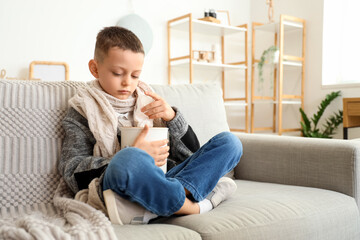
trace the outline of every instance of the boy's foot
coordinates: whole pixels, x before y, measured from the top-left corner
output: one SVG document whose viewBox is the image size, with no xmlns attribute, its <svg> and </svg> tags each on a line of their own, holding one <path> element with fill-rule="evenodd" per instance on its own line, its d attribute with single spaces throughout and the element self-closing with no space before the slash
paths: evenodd
<svg viewBox="0 0 360 240">
<path fill-rule="evenodd" d="M 214 189 L 212 191 L 206 198 L 206 199 L 210 200 L 213 206 L 213 208 L 217 207 L 219 204 L 225 200 L 230 196 L 236 191 L 237 187 L 236 183 L 231 178 L 225 177 L 221 177 Z"/>
<path fill-rule="evenodd" d="M 105 191 L 104 190 L 103 194 L 106 207 L 111 223 L 116 224 L 122 225 L 129 224 L 145 224 L 149 222 L 149 221 L 154 218 L 158 216 L 151 213 L 145 209 L 145 208 L 138 204 L 125 199 L 120 196 L 114 192 L 110 189 L 109 189 Z"/>
</svg>

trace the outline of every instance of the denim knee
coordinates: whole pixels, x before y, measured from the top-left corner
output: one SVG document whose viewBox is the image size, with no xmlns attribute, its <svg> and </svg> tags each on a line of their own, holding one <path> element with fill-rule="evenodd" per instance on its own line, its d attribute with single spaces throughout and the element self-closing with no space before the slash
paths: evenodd
<svg viewBox="0 0 360 240">
<path fill-rule="evenodd" d="M 224 150 L 222 150 L 226 152 L 230 155 L 234 157 L 235 161 L 239 162 L 243 152 L 243 147 L 241 142 L 239 138 L 232 133 L 230 132 L 222 132 L 216 136 L 219 140 L 221 145 Z"/>
<path fill-rule="evenodd" d="M 149 168 L 149 164 L 151 165 L 155 164 L 153 158 L 144 151 L 137 148 L 130 147 L 123 149 L 114 155 L 109 164 L 106 170 L 104 175 L 103 186 L 103 190 L 109 189 L 111 185 L 115 183 L 124 187 L 129 178 L 132 177 L 136 178 L 137 176 L 141 177 L 141 173 L 145 171 Z"/>
</svg>

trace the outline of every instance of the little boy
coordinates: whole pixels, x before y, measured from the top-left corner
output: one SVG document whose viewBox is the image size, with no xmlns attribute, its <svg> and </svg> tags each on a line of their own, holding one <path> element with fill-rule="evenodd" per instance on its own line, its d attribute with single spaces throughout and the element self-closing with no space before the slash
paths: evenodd
<svg viewBox="0 0 360 240">
<path fill-rule="evenodd" d="M 236 190 L 236 185 L 232 179 L 223 176 L 234 168 L 238 163 L 242 154 L 242 145 L 238 138 L 228 132 L 218 134 L 200 148 L 197 137 L 177 107 L 172 107 L 146 84 L 139 79 L 144 59 L 144 51 L 140 40 L 129 30 L 119 27 L 106 27 L 97 36 L 94 58 L 89 63 L 90 72 L 97 79 L 88 83 L 85 88 L 79 89 L 77 94 L 69 101 L 70 108 L 62 123 L 65 133 L 61 157 L 58 168 L 68 185 L 76 195 L 75 199 L 82 199 L 81 194 L 85 190 L 96 194 L 99 201 L 88 201 L 89 204 L 105 212 L 113 223 L 124 224 L 146 223 L 157 216 L 169 216 L 173 214 L 197 214 L 209 211 L 226 199 Z M 119 126 L 145 126 L 132 146 L 120 150 L 121 135 Z M 169 128 L 169 145 L 166 139 L 152 142 L 145 141 L 145 137 L 150 127 L 165 126 Z M 159 167 L 166 163 L 168 158 L 168 171 L 165 175 Z M 144 100 L 151 98 L 151 103 L 143 105 Z"/>
</svg>

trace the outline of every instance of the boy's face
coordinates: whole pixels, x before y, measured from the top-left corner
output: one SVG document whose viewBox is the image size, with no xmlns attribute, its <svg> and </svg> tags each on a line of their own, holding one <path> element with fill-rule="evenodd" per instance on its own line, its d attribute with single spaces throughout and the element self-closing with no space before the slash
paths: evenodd
<svg viewBox="0 0 360 240">
<path fill-rule="evenodd" d="M 124 50 L 117 47 L 114 47 L 109 49 L 107 56 L 105 56 L 102 62 L 97 61 L 92 59 L 89 63 L 89 68 L 93 76 L 100 80 L 99 82 L 104 91 L 113 96 L 117 98 L 122 100 L 126 99 L 133 94 L 138 84 L 143 64 L 144 59 L 144 55 L 141 53 L 135 53 L 130 50 Z"/>
</svg>

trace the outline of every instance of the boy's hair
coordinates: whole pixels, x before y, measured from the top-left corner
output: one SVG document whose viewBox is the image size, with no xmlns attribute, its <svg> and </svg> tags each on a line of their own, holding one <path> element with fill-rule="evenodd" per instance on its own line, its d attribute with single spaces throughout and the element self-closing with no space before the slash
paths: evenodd
<svg viewBox="0 0 360 240">
<path fill-rule="evenodd" d="M 96 60 L 102 62 L 107 55 L 110 48 L 115 47 L 119 47 L 120 49 L 133 51 L 135 53 L 141 53 L 145 54 L 142 43 L 139 39 L 134 33 L 127 29 L 121 27 L 115 26 L 106 27 L 99 32 L 97 36 L 94 57 Z"/>
</svg>

